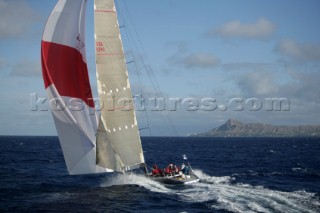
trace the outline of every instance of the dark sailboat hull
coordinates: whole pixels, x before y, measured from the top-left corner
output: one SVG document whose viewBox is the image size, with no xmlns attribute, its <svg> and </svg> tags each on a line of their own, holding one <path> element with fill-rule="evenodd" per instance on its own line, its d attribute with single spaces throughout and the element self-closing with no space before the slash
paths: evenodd
<svg viewBox="0 0 320 213">
<path fill-rule="evenodd" d="M 164 184 L 178 185 L 185 184 L 190 184 L 195 183 L 200 181 L 200 178 L 195 175 L 196 174 L 192 174 L 190 175 L 189 175 L 184 178 L 180 175 L 170 176 L 162 176 L 164 177 L 159 176 L 153 177 L 155 176 L 149 176 L 150 179 Z"/>
</svg>

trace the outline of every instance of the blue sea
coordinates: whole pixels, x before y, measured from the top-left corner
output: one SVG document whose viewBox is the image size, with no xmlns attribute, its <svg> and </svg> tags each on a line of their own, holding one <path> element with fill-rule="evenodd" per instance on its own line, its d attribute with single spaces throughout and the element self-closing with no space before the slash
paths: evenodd
<svg viewBox="0 0 320 213">
<path fill-rule="evenodd" d="M 287 213 L 320 212 L 320 138 L 214 138 L 170 137 L 148 137 L 142 138 L 146 161 L 152 166 L 156 162 L 158 166 L 163 167 L 170 163 L 180 164 L 182 160 L 182 155 L 186 154 L 196 173 L 202 181 L 193 185 L 179 186 L 163 185 L 148 179 L 138 174 L 129 174 L 125 175 L 113 173 L 94 175 L 69 176 L 67 172 L 59 142 L 58 137 L 18 137 L 0 136 L 0 212 L 40 212 L 44 211 L 55 212 L 221 212 L 283 212 Z"/>
</svg>

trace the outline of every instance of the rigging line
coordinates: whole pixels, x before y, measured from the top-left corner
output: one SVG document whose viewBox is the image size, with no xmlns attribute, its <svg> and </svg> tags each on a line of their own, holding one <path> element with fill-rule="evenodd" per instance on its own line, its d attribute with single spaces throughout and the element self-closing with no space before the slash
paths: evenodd
<svg viewBox="0 0 320 213">
<path fill-rule="evenodd" d="M 143 58 L 142 57 L 142 62 L 148 75 L 152 77 L 148 77 L 151 79 L 152 83 L 154 82 L 155 86 L 154 86 L 157 93 L 161 95 L 163 98 L 163 95 L 161 91 L 158 83 L 155 76 L 153 71 L 151 67 L 149 68 L 151 69 L 147 69 L 147 67 L 145 63 Z M 166 110 L 168 120 L 171 126 L 172 130 L 174 134 L 174 135 L 178 135 L 174 124 L 171 116 L 169 112 L 167 111 Z M 146 52 L 143 46 L 140 38 L 137 31 L 136 30 L 133 22 L 131 22 L 134 29 L 135 33 L 140 45 L 143 54 L 146 55 L 146 54 L 144 53 Z M 130 20 L 132 20 L 132 18 L 130 16 L 130 14 L 126 5 L 124 1 L 124 5 L 127 12 L 129 16 Z M 147 56 L 146 56 L 147 60 L 148 60 Z"/>
<path fill-rule="evenodd" d="M 129 61 L 131 62 L 129 63 L 134 62 L 135 71 L 137 75 L 139 84 L 139 88 L 141 96 L 143 97 L 142 85 L 141 81 L 140 72 L 139 73 L 137 65 L 136 63 L 136 59 L 133 50 L 128 33 L 126 29 L 124 28 L 125 35 L 126 35 L 129 46 L 129 47 L 132 51 L 132 55 L 133 61 Z M 118 11 L 119 16 L 123 23 L 123 27 L 124 26 L 126 25 L 126 21 L 124 17 L 121 12 L 121 9 L 117 1 L 115 1 L 116 7 L 118 8 L 117 12 Z M 147 110 L 145 110 L 145 114 L 148 127 L 149 136 L 151 136 L 152 135 L 150 126 L 149 117 Z"/>
<path fill-rule="evenodd" d="M 153 71 L 151 67 L 150 66 L 148 70 L 147 67 L 143 59 L 144 58 L 141 58 L 146 71 L 152 78 L 152 79 L 154 82 L 159 94 L 163 97 L 163 93 L 162 95 L 161 90 L 155 76 Z M 141 48 L 143 55 L 145 55 L 145 56 L 148 62 L 148 58 L 145 50 L 138 33 L 133 22 L 134 21 L 131 21 L 133 28 L 135 34 Z M 125 8 L 128 14 L 129 18 L 129 20 L 134 20 L 131 17 L 130 13 L 125 2 L 123 2 Z"/>
<path fill-rule="evenodd" d="M 148 60 L 148 58 L 146 54 L 145 54 L 146 52 L 143 46 L 140 38 L 132 20 L 130 13 L 127 6 L 125 2 L 123 0 L 123 4 L 129 17 L 129 20 L 131 20 L 132 25 L 137 38 L 142 50 L 142 54 L 143 52 L 146 57 L 147 62 Z M 148 70 L 143 58 L 141 58 L 146 71 L 147 72 L 151 73 L 151 75 L 155 83 L 157 90 L 158 88 L 158 92 L 163 98 L 163 95 L 161 91 L 158 83 L 155 77 L 155 75 L 151 67 L 150 68 L 149 70 Z M 173 130 L 175 136 L 179 135 L 178 134 L 178 133 L 175 126 L 171 116 L 169 112 L 166 110 L 169 122 Z"/>
<path fill-rule="evenodd" d="M 146 65 L 144 64 L 145 69 L 148 76 L 151 82 L 152 83 L 155 90 L 157 96 L 160 97 L 159 93 L 161 92 L 157 90 L 157 86 L 155 84 L 154 80 L 150 74 L 150 73 L 147 72 Z M 135 41 L 136 40 L 132 40 L 134 44 L 134 45 L 139 52 L 139 50 L 138 46 Z M 164 121 L 164 123 L 170 132 L 170 130 L 171 130 L 172 132 L 172 127 L 171 129 L 169 128 L 171 127 L 167 126 L 167 124 L 165 120 L 162 121 Z M 128 34 L 130 34 L 130 28 L 127 28 L 129 29 L 125 32 Z M 164 118 L 160 116 L 163 119 L 165 119 Z M 133 35 L 132 38 L 134 38 Z M 130 42 L 130 39 L 129 40 Z M 169 123 L 170 125 L 170 122 Z"/>
<path fill-rule="evenodd" d="M 130 29 L 126 30 L 125 32 L 129 42 L 130 48 L 133 50 L 130 40 L 130 37 L 134 38 L 132 37 L 134 36 L 130 36 L 127 34 L 131 34 L 130 31 Z M 135 64 L 137 75 L 139 75 L 139 81 L 140 79 L 140 72 L 139 72 L 136 64 Z M 119 15 L 121 16 L 124 23 L 126 22 L 126 21 L 125 17 L 121 14 Z M 135 40 L 133 38 L 132 41 L 133 42 L 135 47 L 138 49 L 139 49 L 136 44 Z M 133 53 L 133 57 L 135 60 L 134 52 L 131 53 Z M 140 87 L 141 85 L 141 80 L 140 82 Z M 120 11 L 120 7 L 118 7 L 119 9 Z M 142 94 L 142 89 L 141 92 Z M 152 81 L 151 83 L 153 83 Z"/>
<path fill-rule="evenodd" d="M 157 89 L 154 83 L 152 78 L 150 77 L 150 73 L 146 72 L 150 80 L 153 85 L 153 87 L 156 93 L 157 97 L 162 97 L 159 95 L 159 91 L 157 91 Z M 134 36 L 130 36 L 129 34 L 131 34 L 130 28 L 126 28 L 129 29 L 125 31 L 126 35 L 128 38 L 129 43 L 131 47 L 131 49 L 133 49 L 130 41 L 131 41 L 130 37 L 134 38 Z M 169 124 L 169 125 L 168 125 L 163 116 L 160 116 L 163 121 L 164 124 L 169 131 L 172 131 L 172 127 L 170 130 L 170 122 Z M 134 39 L 132 39 L 132 41 L 134 44 L 135 48 L 139 51 L 139 49 Z M 139 72 L 137 66 L 136 62 L 135 65 L 135 67 L 137 71 L 135 72 Z M 144 65 L 145 67 L 144 69 L 146 70 L 146 65 Z M 123 16 L 123 20 L 125 21 L 125 19 Z M 133 54 L 134 58 L 135 57 L 134 55 L 134 51 Z M 141 81 L 140 81 L 140 85 L 141 85 Z M 140 74 L 139 76 L 140 78 Z M 139 81 L 140 79 L 139 77 Z"/>
<path fill-rule="evenodd" d="M 132 41 L 136 49 L 139 51 L 139 50 L 138 46 L 133 38 L 135 37 L 128 34 L 131 34 L 130 28 L 126 28 L 128 29 L 125 31 L 128 38 L 129 44 L 131 45 L 131 49 L 133 49 L 130 41 L 131 41 L 130 37 L 132 37 Z M 160 97 L 159 93 L 160 93 L 157 89 L 155 83 L 150 74 L 151 73 L 148 73 L 146 69 L 146 65 L 144 64 L 146 72 L 150 80 L 153 85 L 153 87 L 156 93 L 157 97 Z M 166 121 L 165 121 L 163 116 L 160 116 L 164 123 L 166 127 L 169 131 L 171 130 L 172 132 L 172 127 L 170 130 L 170 123 L 169 121 L 169 126 Z M 137 65 L 138 64 L 135 64 L 136 70 L 138 70 Z M 125 17 L 121 14 L 124 21 L 125 21 Z"/>
</svg>

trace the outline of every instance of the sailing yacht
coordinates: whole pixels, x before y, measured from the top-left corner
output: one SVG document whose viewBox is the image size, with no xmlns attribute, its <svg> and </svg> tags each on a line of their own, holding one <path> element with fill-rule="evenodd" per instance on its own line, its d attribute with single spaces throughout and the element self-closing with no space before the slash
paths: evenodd
<svg viewBox="0 0 320 213">
<path fill-rule="evenodd" d="M 50 106 L 69 174 L 73 175 L 109 172 L 124 172 L 139 168 L 147 168 L 145 162 L 134 106 L 120 31 L 114 0 L 94 0 L 94 30 L 97 84 L 101 108 L 100 113 L 96 112 L 95 108 L 97 104 L 93 98 L 88 73 L 85 38 L 85 16 L 87 0 L 59 0 L 52 12 L 46 24 L 41 43 L 41 57 L 43 78 L 47 95 L 51 104 Z"/>
</svg>

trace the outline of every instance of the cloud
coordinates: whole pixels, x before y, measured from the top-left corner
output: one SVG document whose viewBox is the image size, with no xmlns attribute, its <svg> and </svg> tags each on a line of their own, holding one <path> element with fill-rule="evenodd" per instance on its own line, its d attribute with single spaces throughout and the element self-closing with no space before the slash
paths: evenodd
<svg viewBox="0 0 320 213">
<path fill-rule="evenodd" d="M 14 65 L 10 74 L 13 76 L 17 76 L 28 77 L 40 76 L 41 70 L 41 68 L 40 63 L 26 59 L 19 62 L 15 65 Z"/>
<path fill-rule="evenodd" d="M 239 80 L 238 85 L 243 92 L 247 95 L 251 96 L 252 95 L 256 95 L 261 96 L 277 94 L 279 87 L 275 81 L 275 80 L 272 73 L 266 72 L 251 72 L 246 74 L 243 78 Z"/>
<path fill-rule="evenodd" d="M 21 37 L 30 31 L 33 24 L 38 21 L 40 16 L 24 1 L 20 0 L 0 0 L 0 39 L 5 39 L 15 37 Z"/>
<path fill-rule="evenodd" d="M 305 70 L 305 66 L 297 66 L 293 64 L 285 64 L 282 68 L 280 67 L 277 68 L 269 67 L 269 69 L 264 71 L 252 71 L 243 73 L 238 76 L 237 85 L 241 94 L 245 96 L 258 97 L 284 97 L 294 101 L 294 104 L 308 105 L 311 104 L 319 104 L 320 94 L 320 89 L 319 84 L 320 74 L 318 71 L 320 68 L 319 64 L 313 67 L 309 66 L 307 71 Z"/>
<path fill-rule="evenodd" d="M 5 60 L 6 59 L 0 58 L 0 68 L 2 68 L 5 64 L 6 63 Z"/>
<path fill-rule="evenodd" d="M 287 73 L 291 76 L 291 81 L 286 84 L 282 86 L 280 91 L 288 96 L 294 97 L 302 101 L 304 101 L 304 103 L 318 103 L 319 105 L 320 95 L 320 89 L 319 84 L 320 74 L 318 71 L 320 67 L 315 67 L 315 70 L 314 70 L 310 72 L 303 72 L 295 70 L 291 68 L 289 68 L 289 72 Z"/>
<path fill-rule="evenodd" d="M 210 30 L 207 32 L 207 36 L 212 37 L 218 36 L 226 39 L 231 38 L 238 38 L 259 39 L 265 39 L 269 37 L 274 33 L 275 29 L 275 25 L 268 20 L 264 18 L 260 18 L 254 23 L 242 23 L 239 21 L 233 21 L 229 22 L 218 28 Z"/>
<path fill-rule="evenodd" d="M 207 53 L 198 53 L 196 54 L 189 54 L 185 56 L 181 57 L 175 56 L 170 59 L 171 63 L 174 64 L 181 65 L 188 69 L 198 68 L 203 69 L 212 68 L 219 64 L 220 62 L 220 60 L 218 58 L 211 54 Z"/>
<path fill-rule="evenodd" d="M 226 63 L 221 66 L 223 70 L 228 71 L 237 71 L 235 72 L 251 70 L 262 71 L 268 70 L 272 69 L 275 65 L 271 63 L 265 63 L 259 62 L 255 63 L 251 62 L 241 62 L 237 63 Z"/>
<path fill-rule="evenodd" d="M 291 39 L 283 39 L 277 43 L 276 48 L 275 46 L 275 51 L 283 55 L 284 56 L 294 60 L 296 60 L 304 62 L 313 62 L 320 61 L 320 46 L 319 44 L 305 43 L 298 43 Z"/>
</svg>

